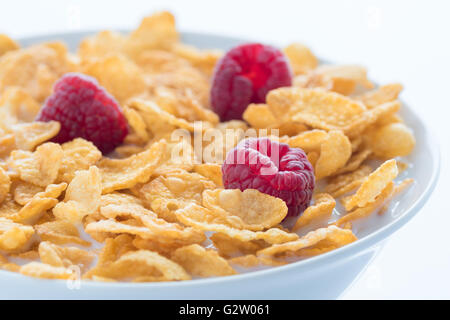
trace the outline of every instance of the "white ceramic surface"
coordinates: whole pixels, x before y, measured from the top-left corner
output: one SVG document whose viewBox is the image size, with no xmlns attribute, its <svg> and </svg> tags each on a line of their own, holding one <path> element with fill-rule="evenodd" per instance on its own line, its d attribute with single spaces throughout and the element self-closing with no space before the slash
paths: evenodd
<svg viewBox="0 0 450 320">
<path fill-rule="evenodd" d="M 389 210 L 381 217 L 377 215 L 357 226 L 358 241 L 342 248 L 317 257 L 284 266 L 235 276 L 174 283 L 144 283 L 140 284 L 122 283 L 99 283 L 87 282 L 75 283 L 63 281 L 33 279 L 5 271 L 0 271 L 0 299 L 91 299 L 100 298 L 123 299 L 294 299 L 312 299 L 337 298 L 365 268 L 382 246 L 383 241 L 412 218 L 422 207 L 429 197 L 436 183 L 439 170 L 439 154 L 437 145 L 422 121 L 405 104 L 400 114 L 413 129 L 417 140 L 415 151 L 405 159 L 413 165 L 403 176 L 412 177 L 416 182 L 410 190 L 391 206 Z M 237 39 L 194 33 L 183 33 L 183 41 L 204 48 L 219 48 L 226 49 L 244 41 Z M 64 40 L 72 50 L 76 49 L 79 40 L 92 32 L 83 32 L 70 34 L 50 35 L 25 39 L 19 42 L 24 45 L 51 40 Z"/>
</svg>

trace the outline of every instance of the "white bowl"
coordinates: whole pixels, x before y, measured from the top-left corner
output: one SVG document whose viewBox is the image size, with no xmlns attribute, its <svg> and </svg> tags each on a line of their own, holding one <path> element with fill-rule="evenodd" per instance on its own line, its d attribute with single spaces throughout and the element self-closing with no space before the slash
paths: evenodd
<svg viewBox="0 0 450 320">
<path fill-rule="evenodd" d="M 414 178 L 416 182 L 412 188 L 390 207 L 382 217 L 377 215 L 359 226 L 358 234 L 359 240 L 344 247 L 316 257 L 279 267 L 234 276 L 178 282 L 140 283 L 99 283 L 82 281 L 78 283 L 56 280 L 46 280 L 36 279 L 5 271 L 0 271 L 0 299 L 156 299 L 320 299 L 337 298 L 364 269 L 382 246 L 384 240 L 409 221 L 423 206 L 431 194 L 436 184 L 439 170 L 439 153 L 437 144 L 424 124 L 408 106 L 404 105 L 401 114 L 407 124 L 413 128 L 417 141 L 415 151 L 405 159 L 413 165 L 404 175 Z M 226 49 L 245 41 L 227 37 L 196 33 L 182 33 L 183 41 L 201 48 L 217 48 Z M 75 50 L 80 40 L 93 32 L 74 33 L 51 35 L 22 39 L 21 44 L 25 46 L 35 43 L 52 40 L 64 40 L 71 50 Z"/>
</svg>

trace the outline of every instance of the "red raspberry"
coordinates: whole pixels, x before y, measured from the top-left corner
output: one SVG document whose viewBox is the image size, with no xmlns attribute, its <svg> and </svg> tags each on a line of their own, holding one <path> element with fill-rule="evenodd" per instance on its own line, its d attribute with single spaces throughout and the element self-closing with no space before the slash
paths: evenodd
<svg viewBox="0 0 450 320">
<path fill-rule="evenodd" d="M 285 86 L 290 86 L 292 83 L 292 73 L 287 60 L 283 53 L 279 50 L 270 46 L 256 43 L 237 46 L 226 53 L 217 64 L 215 70 L 213 77 L 211 91 L 211 102 L 212 108 L 219 116 L 222 121 L 242 118 L 242 114 L 250 103 L 264 103 L 266 95 L 270 90 Z"/>
<path fill-rule="evenodd" d="M 286 144 L 273 141 L 267 138 L 250 138 L 240 142 L 236 147 L 228 152 L 225 162 L 222 166 L 223 182 L 225 188 L 230 189 L 239 189 L 242 191 L 246 189 L 256 189 L 264 193 L 280 198 L 285 201 L 289 209 L 288 216 L 298 216 L 309 206 L 314 188 L 315 182 L 313 168 L 302 149 L 296 148 L 291 148 Z"/>
<path fill-rule="evenodd" d="M 116 100 L 102 87 L 98 83 L 94 78 L 82 74 L 72 73 L 68 73 L 59 79 L 54 86 L 54 92 L 46 101 L 35 121 L 59 121 L 61 125 L 61 129 L 58 135 L 52 139 L 54 142 L 63 143 L 78 137 L 83 138 L 92 142 L 104 153 L 110 152 L 117 146 L 122 143 L 128 132 L 127 122 Z"/>
</svg>

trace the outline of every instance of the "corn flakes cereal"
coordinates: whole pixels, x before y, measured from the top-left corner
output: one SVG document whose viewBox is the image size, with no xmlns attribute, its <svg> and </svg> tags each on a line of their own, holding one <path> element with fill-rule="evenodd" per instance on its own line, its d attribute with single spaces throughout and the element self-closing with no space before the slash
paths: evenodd
<svg viewBox="0 0 450 320">
<path fill-rule="evenodd" d="M 52 183 L 56 180 L 63 156 L 63 150 L 59 144 L 48 142 L 37 147 L 35 152 L 15 150 L 11 153 L 9 164 L 13 169 L 17 170 L 22 180 L 40 186 L 44 187 Z"/>
<path fill-rule="evenodd" d="M 153 145 L 147 150 L 125 159 L 114 159 L 104 158 L 99 161 L 97 165 L 100 171 L 102 179 L 102 190 L 104 194 L 112 192 L 112 191 L 130 188 L 139 183 L 143 183 L 147 182 L 156 168 L 160 163 L 162 154 L 166 147 L 166 142 L 163 140 L 153 144 Z"/>
<path fill-rule="evenodd" d="M 156 239 L 160 242 L 175 242 L 188 244 L 201 242 L 205 240 L 205 237 L 203 233 L 191 228 L 186 228 L 176 223 L 171 223 L 157 217 L 155 213 L 137 204 L 129 205 L 114 205 L 112 204 L 101 208 L 100 213 L 107 218 L 114 219 L 118 217 L 133 217 L 138 223 L 134 225 L 138 227 L 142 224 L 146 229 L 145 235 L 141 233 L 129 233 L 138 235 L 146 239 Z M 86 230 L 102 227 L 102 221 L 100 221 L 95 225 L 86 227 Z"/>
<path fill-rule="evenodd" d="M 206 249 L 201 246 L 196 244 L 178 248 L 172 255 L 170 259 L 182 266 L 187 272 L 193 276 L 209 277 L 218 276 L 223 276 L 236 274 L 236 272 L 224 258 L 220 257 L 218 253 L 211 249 Z"/>
<path fill-rule="evenodd" d="M 138 95 L 144 92 L 146 88 L 145 79 L 139 68 L 131 61 L 124 56 L 117 54 L 109 54 L 111 55 L 90 61 L 83 67 L 83 72 L 96 78 L 102 86 L 116 98 L 122 105 L 128 99 Z"/>
<path fill-rule="evenodd" d="M 339 197 L 359 187 L 367 176 L 371 173 L 372 169 L 371 167 L 366 165 L 362 165 L 357 169 L 352 172 L 340 174 L 328 179 L 327 184 L 325 188 L 325 192 L 329 193 L 335 198 Z"/>
<path fill-rule="evenodd" d="M 0 57 L 0 92 L 2 92 L 8 87 L 16 86 L 21 88 L 32 96 L 36 101 L 42 102 L 51 93 L 53 84 L 62 74 L 72 71 L 72 66 L 68 59 L 67 48 L 63 43 L 57 42 L 52 42 L 37 45 L 22 49 L 11 51 Z"/>
<path fill-rule="evenodd" d="M 220 223 L 215 223 L 215 216 L 207 209 L 192 203 L 185 207 L 178 209 L 175 213 L 179 221 L 186 225 L 192 226 L 194 228 L 205 231 L 211 231 L 223 233 L 233 238 L 243 241 L 260 240 L 264 240 L 269 243 L 281 243 L 297 239 L 298 235 L 294 233 L 288 233 L 276 228 L 272 228 L 265 231 L 258 231 L 254 232 L 249 230 L 236 229 Z"/>
<path fill-rule="evenodd" d="M 349 222 L 366 217 L 373 213 L 376 209 L 381 207 L 392 195 L 394 190 L 394 182 L 389 182 L 386 186 L 377 197 L 376 197 L 374 201 L 369 203 L 362 207 L 360 207 L 350 212 L 339 219 L 333 224 L 339 226 L 344 225 Z"/>
<path fill-rule="evenodd" d="M 141 115 L 135 110 L 128 107 L 124 107 L 126 108 L 123 108 L 123 112 L 127 120 L 129 125 L 138 139 L 138 142 L 142 143 L 146 143 L 150 138 L 150 137 L 147 131 L 147 127 Z"/>
<path fill-rule="evenodd" d="M 217 63 L 224 53 L 220 50 L 196 48 L 181 41 L 173 15 L 168 12 L 160 12 L 145 18 L 137 29 L 128 34 L 109 31 L 103 31 L 82 40 L 76 53 L 70 53 L 62 42 L 49 42 L 21 48 L 10 38 L 0 34 L 0 269 L 40 278 L 115 282 L 124 281 L 141 282 L 182 281 L 203 277 L 228 276 L 261 268 L 276 267 L 333 250 L 357 240 L 353 230 L 355 221 L 371 216 L 375 220 L 388 210 L 391 201 L 414 183 L 410 177 L 395 183 L 398 173 L 409 168 L 409 164 L 392 158 L 409 155 L 415 148 L 414 134 L 399 114 L 401 103 L 397 100 L 403 86 L 395 83 L 374 88 L 365 68 L 357 65 L 322 65 L 310 49 L 297 42 L 283 49 L 293 73 L 292 86 L 269 90 L 265 101 L 250 104 L 243 114 L 243 120 L 220 121 L 219 116 L 211 109 L 210 94 L 212 77 Z M 223 189 L 222 165 L 228 152 L 247 137 L 265 137 L 304 151 L 314 170 L 316 180 L 312 202 L 298 218 L 288 216 L 288 209 L 284 201 L 254 189 Z M 57 79 L 69 72 L 83 72 L 92 76 L 119 101 L 130 130 L 124 141 L 108 154 L 103 154 L 92 142 L 79 138 L 60 144 L 49 142 L 62 130 L 59 122 L 34 122 Z M 373 168 L 378 161 L 386 161 L 377 168 Z"/>
<path fill-rule="evenodd" d="M 191 173 L 181 170 L 177 172 L 172 172 L 158 177 L 150 182 L 139 187 L 135 191 L 160 217 L 168 221 L 173 222 L 177 221 L 174 211 L 183 206 L 188 202 L 192 202 L 200 204 L 202 200 L 202 192 L 206 189 L 213 189 L 217 186 L 210 180 L 197 173 Z"/>
<path fill-rule="evenodd" d="M 289 60 L 293 69 L 294 74 L 302 74 L 314 69 L 318 66 L 318 60 L 310 50 L 309 48 L 299 43 L 293 43 L 283 49 L 284 54 L 285 53 Z"/>
<path fill-rule="evenodd" d="M 35 225 L 34 227 L 37 233 L 42 241 L 48 241 L 52 243 L 61 245 L 70 243 L 79 245 L 84 246 L 89 246 L 92 244 L 88 241 L 84 240 L 80 238 L 79 232 L 75 225 L 65 220 L 57 220 Z"/>
<path fill-rule="evenodd" d="M 330 217 L 335 207 L 336 203 L 333 197 L 326 193 L 321 193 L 314 196 L 315 203 L 304 211 L 300 217 L 297 221 L 293 229 L 293 230 L 297 230 L 310 224 L 318 221 L 322 221 Z"/>
<path fill-rule="evenodd" d="M 348 95 L 354 92 L 358 85 L 360 85 L 367 89 L 373 88 L 374 86 L 367 78 L 367 70 L 363 67 L 355 65 L 324 65 L 319 67 L 313 72 L 320 76 L 324 76 L 330 78 L 333 84 L 331 90 L 344 95 Z"/>
<path fill-rule="evenodd" d="M 14 263 L 12 263 L 5 257 L 1 254 L 0 255 L 0 269 L 14 272 L 19 272 L 20 268 L 20 266 Z"/>
<path fill-rule="evenodd" d="M 125 36 L 119 33 L 111 31 L 102 31 L 95 35 L 90 37 L 85 38 L 80 44 L 78 50 L 78 56 L 84 61 L 91 59 L 100 58 L 105 56 L 109 54 L 113 54 L 122 52 L 124 44 L 126 40 Z"/>
<path fill-rule="evenodd" d="M 243 119 L 249 123 L 253 127 L 259 129 L 269 128 L 269 127 L 278 123 L 277 120 L 268 107 L 267 104 L 250 104 L 246 109 L 243 114 Z"/>
<path fill-rule="evenodd" d="M 222 175 L 221 166 L 217 164 L 211 163 L 205 163 L 201 164 L 197 164 L 193 167 L 195 172 L 200 174 L 210 180 L 214 182 L 217 187 L 223 187 Z"/>
<path fill-rule="evenodd" d="M 55 267 L 63 267 L 67 268 L 73 266 L 77 266 L 84 270 L 88 268 L 92 262 L 94 258 L 94 254 L 90 252 L 80 249 L 76 247 L 64 247 L 53 244 L 50 242 L 44 241 L 40 243 L 38 251 L 41 262 Z"/>
<path fill-rule="evenodd" d="M 340 131 L 330 131 L 327 137 L 321 145 L 320 151 L 320 155 L 315 165 L 315 175 L 317 180 L 318 180 L 331 175 L 337 172 L 341 168 L 345 165 L 351 156 L 352 152 L 351 144 L 348 138 Z"/>
<path fill-rule="evenodd" d="M 396 83 L 390 84 L 382 86 L 376 89 L 362 94 L 354 97 L 354 99 L 358 100 L 364 103 L 367 108 L 371 109 L 382 104 L 396 100 L 403 89 L 403 85 Z"/>
<path fill-rule="evenodd" d="M 23 122 L 30 122 L 34 120 L 38 113 L 41 107 L 39 103 L 28 93 L 19 87 L 14 87 L 12 86 L 5 89 L 0 96 L 0 104 L 1 108 L 6 114 L 2 115 L 11 118 L 8 120 L 12 125 L 12 123 Z M 5 123 L 5 119 L 1 120 Z"/>
<path fill-rule="evenodd" d="M 131 57 L 135 59 L 143 52 L 154 49 L 168 49 L 179 40 L 179 35 L 175 27 L 175 18 L 170 12 L 159 12 L 151 16 L 145 17 L 138 28 L 132 32 L 125 42 L 124 47 L 124 51 Z"/>
<path fill-rule="evenodd" d="M 191 278 L 181 266 L 155 252 L 144 250 L 139 250 L 137 251 L 130 251 L 122 255 L 115 261 L 109 263 L 104 266 L 95 267 L 86 274 L 89 276 L 100 276 L 105 278 L 120 279 L 134 279 L 144 277 L 146 277 L 147 281 L 163 281 L 186 280 L 190 280 Z"/>
<path fill-rule="evenodd" d="M 368 146 L 378 158 L 386 159 L 409 155 L 415 147 L 415 139 L 411 129 L 402 123 L 393 123 L 372 129 L 367 132 L 366 139 Z"/>
<path fill-rule="evenodd" d="M 3 168 L 0 168 L 0 203 L 4 201 L 6 198 L 9 192 L 11 185 L 11 180 Z"/>
<path fill-rule="evenodd" d="M 260 192 L 254 189 L 247 189 L 242 192 L 238 189 L 225 190 L 223 189 L 218 189 L 214 190 L 205 190 L 203 193 L 203 199 L 202 204 L 211 211 L 225 220 L 231 226 L 240 229 L 245 229 L 255 231 L 260 231 L 274 226 L 280 223 L 286 217 L 288 208 L 282 200 Z"/>
<path fill-rule="evenodd" d="M 0 217 L 0 250 L 10 252 L 19 250 L 28 244 L 32 238 L 34 234 L 34 229 L 30 226 L 28 226 L 13 222 L 13 221 L 3 217 Z"/>
<path fill-rule="evenodd" d="M 384 162 L 379 168 L 369 175 L 359 188 L 356 193 L 349 198 L 348 201 L 345 201 L 345 207 L 347 211 L 348 211 L 355 207 L 362 207 L 369 203 L 374 201 L 375 199 L 398 174 L 398 169 L 396 163 L 394 159 Z"/>
<path fill-rule="evenodd" d="M 351 230 L 343 229 L 334 226 L 330 226 L 326 228 L 321 228 L 310 232 L 303 237 L 295 241 L 279 244 L 275 244 L 272 246 L 257 252 L 257 256 L 278 256 L 290 252 L 298 256 L 310 256 L 319 254 L 341 247 L 358 239 L 356 237 Z"/>
<path fill-rule="evenodd" d="M 74 279 L 75 275 L 73 270 L 69 268 L 52 266 L 44 263 L 36 262 L 31 262 L 24 265 L 18 270 L 21 274 L 29 276 L 38 278 L 53 279 Z"/>
<path fill-rule="evenodd" d="M 301 133 L 292 137 L 286 139 L 282 137 L 281 142 L 287 143 L 290 147 L 295 148 L 300 148 L 307 152 L 316 150 L 320 150 L 322 144 L 328 137 L 327 131 L 322 130 L 310 130 Z"/>
<path fill-rule="evenodd" d="M 15 142 L 18 149 L 29 151 L 33 151 L 37 146 L 49 140 L 58 134 L 60 127 L 60 123 L 55 121 L 46 122 L 42 122 L 34 121 L 36 122 L 18 124 L 14 125 L 13 129 L 15 137 Z"/>
<path fill-rule="evenodd" d="M 367 148 L 352 154 L 352 155 L 344 167 L 340 168 L 335 174 L 340 174 L 349 172 L 353 172 L 360 167 L 363 162 L 373 153 L 371 149 Z"/>
<path fill-rule="evenodd" d="M 226 234 L 222 233 L 215 233 L 209 237 L 213 243 L 219 254 L 224 257 L 227 258 L 233 257 L 239 255 L 254 255 L 258 251 L 269 246 L 269 244 L 263 240 L 242 241 L 238 239 L 231 237 Z"/>
<path fill-rule="evenodd" d="M 57 219 L 68 220 L 74 223 L 79 222 L 88 214 L 96 212 L 100 204 L 100 198 L 102 191 L 102 187 L 100 171 L 97 167 L 92 166 L 87 170 L 79 171 L 75 172 L 75 176 L 68 186 L 65 195 L 64 201 L 57 204 L 53 210 L 53 213 Z"/>
<path fill-rule="evenodd" d="M 66 189 L 67 185 L 66 183 L 62 183 L 58 185 L 51 184 L 47 186 L 45 190 L 36 194 L 17 212 L 8 216 L 8 218 L 16 222 L 22 223 L 31 224 L 36 221 L 48 210 L 54 207 L 58 202 L 57 198 L 59 197 L 62 192 Z"/>
<path fill-rule="evenodd" d="M 4 34 L 0 34 L 0 56 L 1 56 L 9 51 L 11 51 L 19 49 L 20 47 L 16 42 L 6 35 Z"/>
<path fill-rule="evenodd" d="M 63 182 L 70 183 L 75 176 L 75 172 L 81 170 L 87 170 L 90 166 L 95 165 L 97 161 L 101 159 L 102 155 L 95 145 L 91 142 L 81 138 L 77 138 L 69 142 L 62 144 L 63 156 L 60 169 L 59 169 L 57 181 L 61 181 Z"/>
<path fill-rule="evenodd" d="M 269 92 L 266 99 L 270 109 L 276 117 L 284 121 L 294 120 L 302 122 L 314 128 L 328 130 L 342 130 L 349 126 L 365 112 L 365 108 L 363 104 L 336 93 L 314 89 L 292 88 L 281 88 Z"/>
</svg>

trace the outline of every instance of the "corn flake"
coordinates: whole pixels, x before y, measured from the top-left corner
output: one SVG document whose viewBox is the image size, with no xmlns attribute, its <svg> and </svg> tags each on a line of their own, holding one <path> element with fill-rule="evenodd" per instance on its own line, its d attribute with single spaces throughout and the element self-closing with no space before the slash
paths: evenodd
<svg viewBox="0 0 450 320">
<path fill-rule="evenodd" d="M 0 203 L 4 201 L 6 198 L 10 190 L 11 184 L 11 180 L 6 172 L 3 168 L 0 168 Z"/>
<path fill-rule="evenodd" d="M 289 253 L 299 256 L 311 256 L 323 253 L 343 246 L 357 240 L 356 236 L 352 232 L 351 230 L 342 229 L 335 226 L 330 226 L 326 228 L 321 228 L 310 232 L 303 237 L 295 241 L 280 244 L 276 244 L 268 248 L 262 250 L 257 253 L 258 256 L 278 256 Z"/>
<path fill-rule="evenodd" d="M 16 42 L 6 35 L 4 34 L 0 34 L 0 56 L 1 56 L 9 51 L 11 51 L 19 49 L 20 47 Z"/>
<path fill-rule="evenodd" d="M 402 123 L 393 123 L 372 129 L 367 132 L 366 139 L 368 146 L 374 153 L 378 157 L 382 159 L 387 159 L 396 157 L 409 155 L 415 147 L 415 139 L 411 129 Z"/>
<path fill-rule="evenodd" d="M 352 152 L 351 144 L 348 138 L 340 131 L 330 131 L 327 137 L 321 145 L 319 158 L 317 160 L 315 167 L 315 175 L 318 180 L 331 175 L 335 173 L 345 165 L 351 156 Z"/>
<path fill-rule="evenodd" d="M 277 228 L 272 228 L 265 231 L 255 231 L 236 229 L 220 223 L 216 223 L 214 214 L 210 210 L 192 203 L 185 207 L 178 209 L 175 213 L 179 221 L 186 225 L 188 225 L 200 230 L 207 231 L 212 231 L 222 233 L 242 241 L 260 240 L 264 240 L 269 243 L 281 243 L 294 240 L 298 238 L 297 234 L 285 232 Z"/>
<path fill-rule="evenodd" d="M 14 133 L 15 137 L 15 142 L 18 149 L 29 151 L 33 151 L 37 146 L 49 140 L 58 134 L 60 127 L 60 123 L 55 121 L 46 122 L 42 122 L 34 121 L 36 122 L 28 123 L 16 124 L 13 128 Z"/>
<path fill-rule="evenodd" d="M 189 273 L 193 276 L 209 277 L 216 276 L 223 276 L 236 274 L 236 272 L 224 258 L 220 257 L 218 253 L 211 249 L 206 249 L 201 246 L 196 244 L 192 244 L 178 249 L 172 254 L 171 259 L 172 260 L 180 265 Z"/>
<path fill-rule="evenodd" d="M 321 193 L 314 196 L 315 203 L 307 208 L 302 214 L 294 226 L 293 230 L 297 230 L 306 226 L 312 223 L 323 221 L 331 216 L 332 212 L 335 207 L 336 203 L 333 197 L 326 193 Z"/>
<path fill-rule="evenodd" d="M 112 159 L 104 158 L 99 161 L 97 165 L 101 172 L 103 193 L 107 193 L 118 190 L 130 188 L 139 183 L 144 183 L 148 181 L 156 168 L 160 163 L 162 154 L 163 154 L 166 147 L 166 141 L 160 141 L 155 143 L 147 150 L 125 159 Z"/>
<path fill-rule="evenodd" d="M 75 225 L 74 225 L 68 221 L 62 220 L 57 220 L 35 225 L 34 227 L 37 233 L 42 241 L 49 241 L 52 243 L 61 245 L 70 243 L 85 246 L 89 246 L 92 244 L 88 241 L 84 240 L 80 238 L 79 232 Z"/>
<path fill-rule="evenodd" d="M 386 188 L 389 183 L 393 181 L 398 174 L 398 169 L 396 163 L 397 162 L 393 159 L 382 164 L 379 168 L 369 175 L 359 188 L 356 193 L 349 198 L 345 203 L 345 207 L 347 211 L 348 211 L 355 207 L 362 207 L 369 203 L 373 202 L 378 195 Z"/>
<path fill-rule="evenodd" d="M 63 156 L 63 151 L 60 145 L 58 144 L 48 142 L 41 145 L 32 153 L 28 151 L 15 150 L 11 153 L 11 157 L 8 164 L 14 169 L 18 171 L 20 178 L 24 181 L 32 183 L 36 185 L 44 187 L 52 183 L 56 180 Z"/>
<path fill-rule="evenodd" d="M 95 145 L 91 142 L 81 138 L 77 138 L 69 142 L 62 144 L 63 156 L 61 166 L 58 173 L 58 181 L 70 183 L 75 176 L 75 172 L 79 170 L 88 170 L 90 166 L 95 165 L 97 161 L 101 159 L 102 155 Z"/>
<path fill-rule="evenodd" d="M 100 171 L 97 167 L 93 166 L 86 170 L 75 172 L 75 176 L 68 186 L 65 196 L 64 201 L 57 204 L 53 210 L 53 213 L 57 219 L 68 220 L 74 223 L 81 222 L 84 216 L 95 212 L 99 208 L 102 189 Z"/>
<path fill-rule="evenodd" d="M 278 198 L 260 192 L 254 189 L 248 189 L 241 191 L 238 189 L 217 189 L 215 190 L 205 190 L 203 193 L 203 205 L 216 215 L 224 219 L 229 226 L 239 229 L 245 229 L 255 231 L 263 230 L 277 225 L 287 216 L 288 209 L 284 201 Z"/>
<path fill-rule="evenodd" d="M 12 221 L 3 217 L 0 217 L 0 249 L 7 252 L 11 252 L 19 250 L 27 245 L 31 240 L 34 233 L 34 229 L 30 226 L 26 226 Z"/>
</svg>

